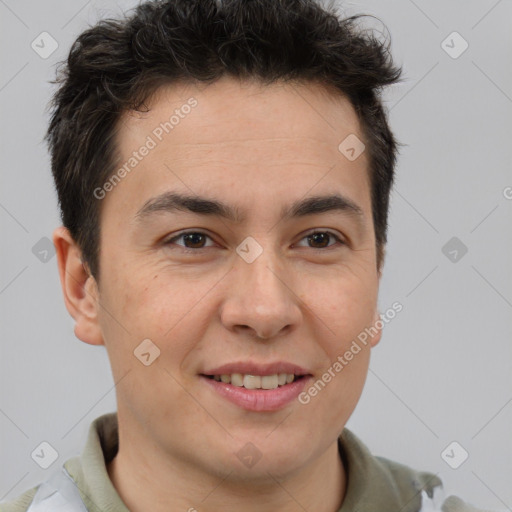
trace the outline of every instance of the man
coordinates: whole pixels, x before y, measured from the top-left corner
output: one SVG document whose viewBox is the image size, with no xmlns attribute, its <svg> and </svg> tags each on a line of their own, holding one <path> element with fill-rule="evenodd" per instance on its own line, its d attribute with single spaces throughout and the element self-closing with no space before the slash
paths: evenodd
<svg viewBox="0 0 512 512">
<path fill-rule="evenodd" d="M 177 0 L 142 4 L 127 19 L 102 21 L 82 34 L 73 45 L 54 100 L 48 138 L 64 226 L 54 232 L 64 301 L 75 322 L 75 335 L 85 343 L 106 346 L 116 386 L 118 410 L 93 421 L 82 457 L 71 459 L 47 481 L 0 508 L 4 512 L 56 510 L 129 511 L 365 511 L 386 512 L 432 510 L 441 486 L 440 478 L 373 455 L 345 425 L 363 392 L 371 350 L 379 341 L 383 323 L 376 305 L 386 242 L 388 201 L 398 149 L 379 99 L 379 89 L 398 80 L 401 70 L 393 65 L 387 47 L 356 29 L 357 18 L 341 20 L 311 0 L 261 0 L 249 1 Z M 452 495 L 443 505 L 443 511 L 472 510 Z"/>
</svg>

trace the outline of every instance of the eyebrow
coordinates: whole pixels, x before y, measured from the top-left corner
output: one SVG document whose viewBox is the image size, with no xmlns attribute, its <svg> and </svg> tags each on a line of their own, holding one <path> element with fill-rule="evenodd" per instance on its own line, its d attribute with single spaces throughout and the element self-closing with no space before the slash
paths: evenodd
<svg viewBox="0 0 512 512">
<path fill-rule="evenodd" d="M 244 222 L 247 218 L 240 208 L 226 204 L 214 199 L 202 197 L 195 195 L 188 195 L 175 192 L 167 192 L 148 200 L 134 216 L 139 220 L 158 212 L 173 213 L 177 211 L 191 212 L 197 214 L 224 218 L 238 224 Z M 320 214 L 335 211 L 344 213 L 355 218 L 363 226 L 365 216 L 362 208 L 348 198 L 340 194 L 330 194 L 332 195 L 315 196 L 296 201 L 290 205 L 282 208 L 281 213 L 281 219 L 288 218 L 298 218 L 316 214 Z"/>
</svg>

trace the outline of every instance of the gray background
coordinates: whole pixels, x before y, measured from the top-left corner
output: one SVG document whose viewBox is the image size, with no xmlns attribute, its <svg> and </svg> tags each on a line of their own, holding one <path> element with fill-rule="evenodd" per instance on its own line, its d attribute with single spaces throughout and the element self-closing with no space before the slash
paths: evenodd
<svg viewBox="0 0 512 512">
<path fill-rule="evenodd" d="M 380 344 L 373 352 L 367 384 L 361 400 L 348 425 L 375 453 L 440 475 L 448 494 L 454 493 L 480 507 L 512 511 L 512 229 L 512 178 L 511 167 L 512 83 L 511 62 L 512 36 L 512 4 L 510 0 L 454 1 L 367 1 L 344 3 L 346 14 L 361 12 L 377 15 L 391 31 L 394 59 L 404 66 L 406 80 L 385 93 L 392 129 L 403 144 L 391 206 L 388 252 L 379 302 L 383 311 L 398 300 L 405 309 L 386 327 Z M 137 2 L 29 1 L 0 0 L 1 77 L 0 88 L 2 154 L 0 208 L 2 243 L 0 273 L 1 348 L 0 363 L 0 500 L 8 499 L 37 484 L 70 457 L 80 453 L 91 421 L 102 413 L 115 410 L 115 390 L 105 349 L 80 343 L 73 335 L 73 323 L 63 304 L 55 259 L 49 252 L 44 263 L 44 240 L 60 222 L 46 148 L 42 140 L 48 117 L 44 110 L 53 88 L 47 82 L 54 77 L 55 64 L 66 56 L 72 41 L 89 24 L 133 6 Z M 54 465 L 44 471 L 31 459 L 31 452 L 43 441 L 49 442 L 60 454 Z M 42 31 L 48 31 L 60 46 L 48 59 L 42 59 L 30 46 Z M 469 458 L 455 470 L 448 466 L 440 453 L 455 440 L 469 453 Z M 450 57 L 440 44 L 455 30 L 470 44 L 458 58 Z M 458 237 L 457 260 L 453 262 L 441 250 L 452 237 Z M 452 38 L 445 43 L 458 53 L 461 41 Z M 459 448 L 450 453 L 452 463 L 460 459 Z M 461 242 L 469 251 L 462 257 Z"/>
</svg>

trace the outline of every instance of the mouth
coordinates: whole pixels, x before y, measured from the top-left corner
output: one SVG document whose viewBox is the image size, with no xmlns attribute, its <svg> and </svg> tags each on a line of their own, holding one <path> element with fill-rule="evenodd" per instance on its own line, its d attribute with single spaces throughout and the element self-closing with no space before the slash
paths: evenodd
<svg viewBox="0 0 512 512">
<path fill-rule="evenodd" d="M 264 412 L 276 411 L 292 404 L 314 376 L 305 370 L 295 365 L 280 363 L 268 365 L 259 365 L 248 363 L 236 363 L 227 365 L 199 374 L 201 379 L 214 394 L 241 408 L 249 411 Z"/>
</svg>

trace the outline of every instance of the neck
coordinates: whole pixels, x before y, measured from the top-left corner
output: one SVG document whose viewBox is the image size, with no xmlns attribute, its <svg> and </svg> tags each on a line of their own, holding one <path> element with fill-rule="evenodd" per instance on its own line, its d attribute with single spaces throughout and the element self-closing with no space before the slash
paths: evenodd
<svg viewBox="0 0 512 512">
<path fill-rule="evenodd" d="M 346 491 L 346 472 L 339 454 L 337 441 L 306 467 L 276 478 L 268 473 L 268 477 L 259 478 L 257 484 L 252 480 L 242 480 L 234 478 L 235 470 L 222 476 L 211 474 L 176 460 L 170 462 L 162 450 L 153 449 L 125 439 L 119 431 L 119 450 L 116 456 L 107 466 L 109 477 L 121 498 L 131 512 L 141 512 L 149 510 L 156 512 L 194 511 L 209 512 L 217 511 L 232 512 L 243 510 L 249 512 L 259 512 L 276 509 L 285 512 L 302 512 L 309 509 L 318 512 L 339 512 Z"/>
</svg>

